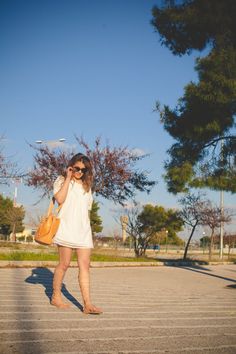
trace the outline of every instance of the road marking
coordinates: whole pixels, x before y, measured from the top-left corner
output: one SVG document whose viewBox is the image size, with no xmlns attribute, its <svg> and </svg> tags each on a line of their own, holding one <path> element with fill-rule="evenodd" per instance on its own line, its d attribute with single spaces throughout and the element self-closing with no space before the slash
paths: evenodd
<svg viewBox="0 0 236 354">
<path fill-rule="evenodd" d="M 233 310 L 236 308 L 236 306 L 216 305 L 209 305 L 205 304 L 205 305 L 186 304 L 184 305 L 177 305 L 172 307 L 177 308 L 184 308 L 188 307 L 197 309 L 198 308 L 202 308 L 206 309 L 209 308 L 216 309 L 220 308 L 223 309 L 225 308 Z M 30 303 L 30 298 L 27 305 L 22 305 L 18 304 L 8 305 L 7 306 L 9 309 L 20 308 L 40 308 L 45 307 L 46 309 L 49 305 L 49 303 L 43 303 L 43 305 L 35 304 Z M 120 309 L 134 309 L 136 313 L 137 312 L 137 308 L 142 309 L 146 309 L 150 306 L 143 306 L 137 305 L 132 307 L 130 306 L 106 306 L 106 309 L 111 309 L 115 308 Z M 168 305 L 158 304 L 155 306 L 160 307 L 171 307 Z M 0 310 L 2 313 L 1 308 L 5 309 L 6 305 L 2 306 L 4 305 L 0 306 Z M 37 311 L 32 311 L 35 312 Z"/>
<path fill-rule="evenodd" d="M 187 337 L 184 333 L 179 335 L 171 335 L 149 336 L 136 336 L 132 337 L 130 336 L 126 337 L 122 336 L 123 337 L 118 337 L 106 338 L 108 337 L 100 338 L 80 338 L 62 339 L 61 341 L 66 342 L 69 341 L 84 341 L 88 342 L 95 341 L 100 341 L 104 342 L 108 341 L 108 342 L 112 341 L 129 340 L 127 341 L 134 340 L 134 341 L 141 340 L 149 340 L 170 338 L 178 338 Z M 37 339 L 29 340 L 31 339 L 17 340 L 10 340 L 2 341 L 2 343 L 9 344 L 14 343 L 18 343 L 49 342 L 56 342 L 60 341 L 58 338 L 53 339 L 49 339 L 43 338 L 45 339 Z M 191 335 L 188 335 L 188 337 L 212 337 L 219 336 L 218 334 L 195 334 Z M 226 333 L 228 334 L 224 334 L 225 337 L 234 337 L 235 335 L 234 333 L 230 334 Z M 82 329 L 70 329 L 66 330 L 63 330 L 68 332 L 71 331 L 79 331 Z M 31 332 L 39 332 L 41 331 L 35 330 Z M 60 333 L 61 329 L 57 331 Z M 22 332 L 27 332 L 27 330 L 26 330 Z"/>
<path fill-rule="evenodd" d="M 37 297 L 39 298 L 41 295 L 45 293 L 45 288 L 41 288 L 41 292 L 39 295 L 38 290 L 37 288 L 37 292 L 33 292 L 32 288 L 28 289 L 24 288 L 24 290 L 20 291 L 15 289 L 7 290 L 1 289 L 0 299 L 1 298 L 5 298 L 6 292 L 11 297 L 16 297 L 16 298 L 20 295 L 15 295 L 15 293 L 20 292 L 24 295 L 26 291 L 32 295 L 32 296 Z M 176 297 L 168 295 L 162 296 L 156 296 L 155 295 L 147 297 L 153 299 L 160 301 L 163 301 L 163 299 L 170 299 L 167 301 L 174 301 L 179 300 L 180 296 L 176 296 Z M 114 296 L 118 297 L 123 296 L 134 296 L 132 295 L 138 296 L 142 299 L 145 294 L 138 293 L 138 295 L 133 294 L 129 293 L 125 294 L 121 292 L 122 293 L 120 293 L 115 292 Z M 192 300 L 199 301 L 199 300 L 203 302 L 202 296 L 197 297 L 193 297 L 190 295 L 182 296 L 181 294 L 181 299 L 186 300 Z M 204 301 L 207 300 L 209 301 L 214 300 L 224 301 L 226 297 L 213 296 L 211 297 L 203 295 L 205 296 Z M 70 293 L 75 294 L 79 292 L 79 286 L 78 289 L 72 291 L 72 290 L 67 288 L 67 291 L 72 292 Z M 227 289 L 227 293 L 228 297 L 233 299 L 236 297 L 232 296 L 229 296 L 229 293 Z M 96 291 L 92 290 L 92 292 L 96 293 Z M 113 294 L 111 290 L 109 294 Z M 14 293 L 11 292 L 14 290 Z M 52 290 L 52 288 L 49 289 Z"/>
<path fill-rule="evenodd" d="M 158 314 L 186 314 L 195 314 L 204 313 L 202 314 L 211 313 L 215 313 L 215 311 L 165 311 L 153 311 L 149 313 Z M 15 311 L 1 311 L 1 314 L 17 314 L 21 313 L 32 317 L 32 314 L 38 315 L 39 313 L 40 312 L 35 312 Z M 47 311 L 41 311 L 40 314 L 45 314 L 56 315 L 73 314 L 74 316 L 74 311 L 65 311 L 61 312 Z M 232 315 L 236 315 L 236 308 L 235 311 L 229 310 L 216 311 L 218 312 L 216 313 L 228 313 Z M 109 314 L 107 315 L 113 314 L 127 314 L 127 311 L 120 312 L 115 312 L 109 311 L 111 312 L 105 312 L 103 315 Z M 0 322 L 9 321 L 18 321 L 18 319 L 10 320 L 0 319 Z M 138 314 L 145 314 L 148 312 L 146 311 L 139 311 Z M 132 315 L 137 313 L 131 313 L 128 315 Z M 61 318 L 57 320 L 61 322 Z M 166 317 L 167 319 L 172 318 L 170 317 Z M 21 319 L 22 322 L 25 319 Z M 199 316 L 200 320 L 202 317 Z M 218 317 L 213 317 L 216 318 L 220 318 Z"/>
<path fill-rule="evenodd" d="M 186 329 L 194 328 L 194 329 L 198 328 L 202 329 L 203 328 L 210 328 L 208 327 L 215 328 L 236 328 L 236 325 L 210 325 L 202 326 L 204 325 L 187 326 L 183 326 L 179 325 L 175 326 L 169 326 L 163 325 L 165 326 L 158 325 L 160 326 L 151 325 L 147 328 L 146 326 L 134 326 L 130 327 L 124 326 L 118 326 L 98 328 L 61 328 L 54 329 L 47 328 L 47 332 L 61 332 L 82 331 L 86 331 L 113 330 L 119 330 L 140 329 Z M 1 330 L 1 333 L 10 334 L 15 333 L 13 334 L 22 333 L 33 333 L 38 332 L 36 333 L 44 332 L 46 328 L 41 328 L 43 329 L 29 329 Z M 235 336 L 235 332 L 231 335 Z M 224 333 L 224 336 L 229 334 Z M 137 338 L 141 338 L 139 337 L 134 337 Z"/>
<path fill-rule="evenodd" d="M 157 304 L 163 305 L 168 304 L 166 305 L 175 304 L 180 304 L 184 306 L 187 305 L 198 305 L 196 304 L 203 305 L 207 305 L 205 301 L 199 301 L 185 300 L 179 301 L 177 302 L 173 300 L 174 301 L 154 301 L 150 304 L 149 304 L 145 306 L 152 306 L 153 304 Z M 0 300 L 0 305 L 1 303 L 12 302 L 16 302 L 16 299 L 17 299 L 17 304 L 20 300 L 20 302 L 29 302 L 29 298 L 31 302 L 32 301 L 36 301 L 40 298 L 42 298 L 42 295 L 47 298 L 47 295 L 43 294 L 39 297 L 39 295 L 36 299 L 29 294 L 27 295 L 28 299 L 22 299 L 18 297 L 14 299 L 6 299 Z M 223 303 L 224 305 L 228 304 L 232 304 L 235 305 L 235 299 L 232 299 L 232 301 L 223 301 L 225 300 L 219 301 L 209 301 L 209 304 L 214 305 Z M 119 298 L 119 301 L 108 300 L 104 300 L 99 303 L 120 303 L 120 301 L 124 299 Z M 139 298 L 141 299 L 139 300 L 143 302 L 143 298 Z M 128 300 L 130 301 L 132 305 L 132 299 Z M 186 302 L 183 305 L 183 301 L 188 301 Z M 136 307 L 135 303 L 134 305 L 133 303 L 133 307 Z M 70 295 L 70 297 L 75 297 L 72 295 Z M 128 301 L 125 299 L 126 304 Z"/>
<path fill-rule="evenodd" d="M 133 318 L 132 319 L 128 318 L 115 318 L 117 319 L 109 318 L 101 318 L 98 320 L 110 321 L 125 320 L 125 321 L 129 320 L 136 321 L 151 321 L 149 320 L 156 321 L 165 320 L 167 321 L 172 320 L 170 321 L 178 320 L 176 321 L 183 320 L 221 320 L 236 319 L 236 317 L 230 316 L 226 316 L 228 317 L 176 317 L 178 318 L 170 317 L 160 317 L 156 318 L 150 317 L 152 318 L 144 317 L 146 318 L 141 317 Z M 22 319 L 19 321 L 24 322 L 31 322 L 40 321 L 40 323 L 45 322 L 51 322 L 60 321 L 63 319 L 41 319 L 39 320 L 33 319 L 27 320 L 29 319 Z M 66 318 L 62 320 L 65 321 L 76 322 L 85 321 L 85 319 L 76 319 Z M 0 322 L 6 323 L 9 322 L 18 322 L 17 318 L 14 320 L 0 320 Z"/>
<path fill-rule="evenodd" d="M 228 324 L 223 324 L 217 325 L 213 324 L 201 325 L 203 324 L 199 325 L 176 325 L 178 326 L 172 325 L 161 325 L 157 326 L 153 325 L 149 325 L 150 327 L 158 329 L 163 329 L 161 328 L 168 329 L 182 328 L 180 329 L 192 328 L 236 328 L 236 325 L 231 324 L 227 325 Z M 92 322 L 105 321 L 103 322 L 112 321 L 109 319 L 103 318 L 97 319 L 93 318 L 81 319 L 76 319 L 76 322 L 83 322 L 87 321 Z M 149 321 L 152 320 L 153 322 L 153 319 L 144 319 L 145 321 Z M 39 331 L 45 331 L 45 328 L 41 328 L 43 329 L 39 329 Z M 54 322 L 54 321 L 50 319 L 51 320 L 45 321 L 48 322 Z M 142 319 L 137 322 L 142 322 L 143 319 Z M 21 330 L 28 332 L 28 331 L 26 328 L 25 330 Z M 125 319 L 125 321 L 128 321 L 128 319 Z M 62 329 L 58 328 L 59 331 Z M 117 322 L 117 319 L 114 321 Z M 132 328 L 130 327 L 125 327 L 128 328 Z M 11 330 L 14 331 L 18 331 L 16 330 Z M 52 331 L 55 329 L 51 329 Z M 70 330 L 70 328 L 67 329 Z M 116 328 L 118 327 L 113 327 Z"/>
</svg>

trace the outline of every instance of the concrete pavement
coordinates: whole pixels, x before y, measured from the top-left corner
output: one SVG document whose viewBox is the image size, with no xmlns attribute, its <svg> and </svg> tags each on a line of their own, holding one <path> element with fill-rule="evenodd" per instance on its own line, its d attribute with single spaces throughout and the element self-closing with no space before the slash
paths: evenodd
<svg viewBox="0 0 236 354">
<path fill-rule="evenodd" d="M 77 268 L 69 268 L 64 281 L 63 292 L 65 301 L 71 304 L 71 308 L 67 310 L 59 310 L 49 304 L 49 299 L 51 292 L 53 269 L 47 268 L 12 268 L 0 269 L 1 290 L 0 295 L 0 353 L 9 354 L 15 353 L 30 354 L 74 354 L 79 353 L 114 354 L 191 353 L 236 354 L 236 265 L 216 266 L 168 267 L 139 267 L 91 268 L 92 296 L 93 302 L 104 309 L 104 314 L 98 316 L 84 315 L 81 311 L 81 297 L 77 281 Z"/>
</svg>

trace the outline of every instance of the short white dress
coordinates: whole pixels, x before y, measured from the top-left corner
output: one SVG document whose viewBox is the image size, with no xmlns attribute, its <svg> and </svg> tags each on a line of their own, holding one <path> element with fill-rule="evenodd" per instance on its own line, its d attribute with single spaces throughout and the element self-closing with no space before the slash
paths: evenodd
<svg viewBox="0 0 236 354">
<path fill-rule="evenodd" d="M 85 191 L 82 185 L 72 180 L 69 185 L 68 192 L 65 200 L 59 212 L 58 216 L 60 219 L 60 224 L 56 234 L 53 239 L 53 243 L 56 244 L 72 248 L 94 248 L 91 228 L 88 210 L 91 210 L 92 206 L 93 198 L 91 190 L 88 192 Z M 59 176 L 54 183 L 53 188 L 54 196 L 60 189 L 64 181 L 64 176 Z"/>
</svg>

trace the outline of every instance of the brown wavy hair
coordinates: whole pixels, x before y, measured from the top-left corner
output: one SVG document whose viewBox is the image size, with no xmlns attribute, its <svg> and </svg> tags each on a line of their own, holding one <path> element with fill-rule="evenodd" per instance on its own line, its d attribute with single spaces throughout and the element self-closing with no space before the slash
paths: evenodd
<svg viewBox="0 0 236 354">
<path fill-rule="evenodd" d="M 82 178 L 83 187 L 86 192 L 89 192 L 90 189 L 92 189 L 93 181 L 93 170 L 91 162 L 89 158 L 85 155 L 81 153 L 77 153 L 77 154 L 73 156 L 69 162 L 67 167 L 72 167 L 79 161 L 83 163 L 87 169 L 87 171 L 82 175 L 81 180 Z"/>
</svg>

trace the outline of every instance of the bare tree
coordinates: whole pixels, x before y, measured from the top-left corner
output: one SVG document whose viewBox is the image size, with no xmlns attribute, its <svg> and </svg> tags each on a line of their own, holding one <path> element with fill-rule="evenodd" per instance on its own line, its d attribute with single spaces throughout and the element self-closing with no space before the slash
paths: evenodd
<svg viewBox="0 0 236 354">
<path fill-rule="evenodd" d="M 12 241 L 15 241 L 16 243 L 16 232 L 21 232 L 24 230 L 23 221 L 25 215 L 25 211 L 23 207 L 22 206 L 18 207 L 14 207 L 13 205 L 13 207 L 8 209 L 6 212 L 6 218 L 10 224 L 11 225 L 12 233 Z"/>
<path fill-rule="evenodd" d="M 121 243 L 122 239 L 118 230 L 116 229 L 114 229 L 113 232 L 113 246 L 115 249 L 116 251 L 118 248 L 119 243 Z"/>
<path fill-rule="evenodd" d="M 27 211 L 27 223 L 30 227 L 35 228 L 37 228 L 42 219 L 45 217 L 44 213 L 38 210 L 35 210 L 31 211 Z"/>
<path fill-rule="evenodd" d="M 2 184 L 9 185 L 12 179 L 17 178 L 23 177 L 24 173 L 18 169 L 17 164 L 13 162 L 11 157 L 7 157 L 4 152 L 4 147 L 5 146 L 1 145 L 0 150 L 0 185 Z M 3 144 L 5 139 L 3 135 L 1 136 L 0 137 L 0 144 Z"/>
<path fill-rule="evenodd" d="M 112 147 L 107 143 L 103 148 L 100 137 L 95 139 L 94 147 L 90 148 L 83 138 L 76 137 L 78 142 L 92 162 L 95 177 L 94 186 L 94 190 L 96 194 L 120 204 L 123 205 L 128 198 L 134 198 L 136 191 L 143 191 L 149 193 L 156 182 L 148 180 L 148 171 L 138 171 L 136 167 L 137 162 L 148 155 L 138 155 L 133 152 L 127 147 Z M 42 198 L 51 194 L 53 182 L 57 176 L 64 173 L 68 162 L 74 153 L 55 149 L 53 150 L 45 146 L 38 147 L 30 145 L 36 152 L 34 159 L 34 166 L 28 177 L 27 182 L 28 185 L 42 190 Z"/>
<path fill-rule="evenodd" d="M 201 225 L 203 221 L 204 211 L 208 201 L 204 200 L 203 198 L 203 194 L 199 193 L 196 195 L 189 193 L 184 197 L 179 200 L 180 204 L 182 205 L 182 209 L 180 213 L 180 215 L 186 225 L 190 226 L 191 230 L 188 240 L 186 244 L 183 259 L 186 260 L 189 247 L 191 240 L 198 225 Z"/>
<path fill-rule="evenodd" d="M 236 234 L 227 234 L 227 232 L 224 236 L 224 245 L 228 245 L 228 259 L 230 256 L 231 249 L 234 249 L 236 244 Z M 218 236 L 218 239 L 220 239 L 220 236 Z"/>
<path fill-rule="evenodd" d="M 126 231 L 128 235 L 132 238 L 135 255 L 136 257 L 140 257 L 144 255 L 147 247 L 153 234 L 153 230 L 150 232 L 143 232 L 142 227 L 143 225 L 139 217 L 141 210 L 140 206 L 136 203 L 134 203 L 134 206 L 126 211 L 127 219 L 127 227 Z"/>
<path fill-rule="evenodd" d="M 212 258 L 212 252 L 214 241 L 215 233 L 216 229 L 220 227 L 221 223 L 228 223 L 232 220 L 232 215 L 230 215 L 229 210 L 224 209 L 224 214 L 222 214 L 222 211 L 220 207 L 215 206 L 210 202 L 208 200 L 208 204 L 204 209 L 204 213 L 202 219 L 202 225 L 208 226 L 211 230 L 210 240 L 209 251 L 209 260 L 213 259 Z"/>
<path fill-rule="evenodd" d="M 160 206 L 154 206 L 150 204 L 145 204 L 141 210 L 140 205 L 134 204 L 133 208 L 127 210 L 127 234 L 132 238 L 133 242 L 135 255 L 139 257 L 145 254 L 147 248 L 151 243 L 157 232 L 167 231 L 170 236 L 170 239 L 177 243 L 180 240 L 175 233 L 182 230 L 183 221 L 179 215 L 179 212 L 171 209 L 166 209 Z"/>
</svg>

